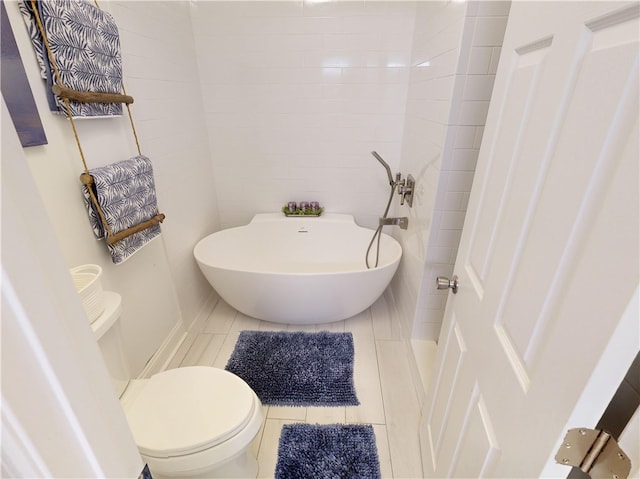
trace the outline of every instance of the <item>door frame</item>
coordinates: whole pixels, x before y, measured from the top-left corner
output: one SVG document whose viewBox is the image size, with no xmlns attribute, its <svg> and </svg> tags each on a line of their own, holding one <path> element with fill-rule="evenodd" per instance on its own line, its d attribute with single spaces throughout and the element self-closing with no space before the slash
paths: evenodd
<svg viewBox="0 0 640 479">
<path fill-rule="evenodd" d="M 638 339 L 640 335 L 640 287 L 637 286 L 635 292 L 628 305 L 598 364 L 594 370 L 565 426 L 565 431 L 573 428 L 580 427 L 594 428 L 613 397 L 638 352 Z M 562 443 L 565 435 L 564 431 L 557 439 L 551 450 L 546 466 L 542 473 L 541 477 L 564 477 L 569 473 L 570 469 L 555 462 L 555 456 Z M 626 451 L 632 458 L 632 463 L 638 463 L 638 451 Z M 633 452 L 636 456 L 634 461 Z"/>
<path fill-rule="evenodd" d="M 640 326 L 639 284 L 637 276 L 634 284 L 629 285 L 632 291 L 623 314 L 609 321 L 617 325 L 599 361 L 591 372 L 591 376 L 583 387 L 575 404 L 571 405 L 572 410 L 566 420 L 565 427 L 554 443 L 549 445 L 549 453 L 541 477 L 565 477 L 571 471 L 566 466 L 562 466 L 555 463 L 555 455 L 564 438 L 566 430 L 576 427 L 585 427 L 594 428 L 614 395 L 639 350 Z M 445 347 L 444 339 L 452 327 L 451 314 L 445 311 L 445 320 L 440 338 L 439 349 Z M 424 465 L 425 469 L 431 466 L 427 457 Z M 421 426 L 421 440 L 429 439 L 423 435 Z M 632 454 L 638 455 L 637 451 L 628 451 Z M 616 10 L 615 4 L 610 10 Z M 625 5 L 621 1 L 618 6 Z M 629 9 L 624 7 L 621 11 Z M 623 299 L 620 304 L 625 304 Z M 450 295 L 448 300 L 452 299 Z"/>
</svg>

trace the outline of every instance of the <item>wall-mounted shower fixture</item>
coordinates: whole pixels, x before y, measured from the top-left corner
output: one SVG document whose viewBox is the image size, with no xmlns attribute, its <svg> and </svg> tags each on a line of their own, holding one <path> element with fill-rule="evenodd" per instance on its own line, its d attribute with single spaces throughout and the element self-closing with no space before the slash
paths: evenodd
<svg viewBox="0 0 640 479">
<path fill-rule="evenodd" d="M 379 226 L 392 225 L 398 226 L 402 229 L 408 229 L 408 217 L 379 217 Z"/>
<path fill-rule="evenodd" d="M 400 204 L 403 205 L 406 200 L 408 206 L 412 207 L 413 200 L 413 196 L 415 185 L 415 180 L 413 176 L 409 174 L 406 179 L 400 179 L 401 176 L 399 172 L 396 177 L 396 187 L 398 192 L 401 196 L 401 200 Z"/>
<path fill-rule="evenodd" d="M 395 188 L 395 182 L 394 182 L 390 167 L 389 166 L 385 161 L 376 151 L 372 151 L 371 153 L 383 166 L 386 170 L 390 185 Z"/>
<path fill-rule="evenodd" d="M 404 205 L 406 199 L 408 207 L 412 207 L 413 199 L 413 194 L 415 186 L 415 179 L 410 173 L 406 179 L 402 179 L 401 173 L 397 173 L 394 181 L 389 165 L 386 162 L 375 150 L 370 153 L 382 164 L 386 171 L 392 191 L 397 190 L 398 194 L 401 195 L 401 200 L 400 204 Z"/>
<path fill-rule="evenodd" d="M 407 176 L 406 180 L 401 178 L 401 173 L 397 173 L 395 180 L 392 175 L 390 167 L 375 150 L 370 153 L 379 161 L 386 171 L 390 186 L 390 193 L 387 205 L 383 215 L 379 220 L 379 225 L 375 232 L 367 249 L 365 257 L 365 261 L 367 268 L 372 268 L 369 264 L 369 253 L 377 237 L 376 260 L 374 267 L 378 265 L 381 232 L 384 225 L 396 225 L 403 229 L 407 229 L 408 225 L 408 217 L 388 218 L 387 216 L 393 197 L 394 192 L 397 188 L 398 192 L 401 196 L 401 206 L 407 199 L 407 203 L 411 208 L 413 199 L 413 193 L 415 186 L 415 181 L 411 174 Z"/>
</svg>

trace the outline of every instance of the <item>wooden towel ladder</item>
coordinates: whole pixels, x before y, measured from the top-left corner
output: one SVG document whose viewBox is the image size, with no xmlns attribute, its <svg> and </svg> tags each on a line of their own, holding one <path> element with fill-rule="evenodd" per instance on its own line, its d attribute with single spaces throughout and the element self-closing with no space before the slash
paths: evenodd
<svg viewBox="0 0 640 479">
<path fill-rule="evenodd" d="M 80 181 L 86 186 L 93 204 L 107 235 L 106 242 L 111 245 L 138 232 L 163 222 L 166 216 L 160 212 L 150 219 L 114 234 L 107 221 L 93 188 L 94 180 L 89 171 L 69 104 L 70 100 L 85 103 L 124 103 L 127 109 L 133 134 L 139 155 L 142 155 L 130 107 L 129 105 L 134 102 L 133 97 L 127 95 L 123 82 L 122 87 L 123 93 L 107 93 L 78 91 L 64 86 L 49 42 L 37 8 L 36 0 L 30 0 L 38 29 L 41 35 L 53 70 L 56 83 L 52 87 L 52 91 L 63 100 L 68 118 L 72 128 L 78 149 L 85 170 L 80 176 Z M 96 7 L 100 9 L 98 2 L 94 0 Z"/>
</svg>

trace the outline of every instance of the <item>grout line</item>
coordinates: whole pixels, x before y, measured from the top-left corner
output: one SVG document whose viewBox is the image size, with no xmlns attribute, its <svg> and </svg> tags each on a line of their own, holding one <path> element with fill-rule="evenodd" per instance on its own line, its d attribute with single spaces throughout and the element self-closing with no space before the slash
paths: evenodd
<svg viewBox="0 0 640 479">
<path fill-rule="evenodd" d="M 382 410 L 384 421 L 383 425 L 387 436 L 386 447 L 387 448 L 386 455 L 388 458 L 392 475 L 392 479 L 394 478 L 393 469 L 393 458 L 391 453 L 390 440 L 391 437 L 387 422 L 387 414 L 385 400 L 385 395 L 382 389 L 382 383 L 380 361 L 380 353 L 378 347 L 378 342 L 379 340 L 375 338 L 375 329 L 373 329 L 373 339 L 375 349 L 376 353 L 376 359 L 378 371 L 378 380 L 380 384 L 380 387 L 382 399 Z M 373 323 L 373 319 L 370 321 Z"/>
</svg>

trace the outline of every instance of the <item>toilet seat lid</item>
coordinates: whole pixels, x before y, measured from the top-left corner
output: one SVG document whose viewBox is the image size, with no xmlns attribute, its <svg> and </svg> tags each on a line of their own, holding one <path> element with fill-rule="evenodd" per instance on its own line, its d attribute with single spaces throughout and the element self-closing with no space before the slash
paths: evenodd
<svg viewBox="0 0 640 479">
<path fill-rule="evenodd" d="M 141 453 L 153 457 L 166 457 L 179 456 L 197 452 L 214 446 L 233 436 L 248 423 L 256 407 L 255 394 L 241 378 L 225 370 L 203 366 L 195 366 L 174 369 L 162 372 L 153 376 L 126 410 L 126 415 L 136 443 Z"/>
</svg>

